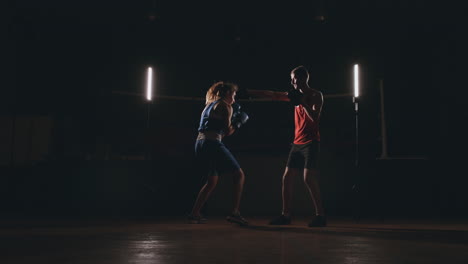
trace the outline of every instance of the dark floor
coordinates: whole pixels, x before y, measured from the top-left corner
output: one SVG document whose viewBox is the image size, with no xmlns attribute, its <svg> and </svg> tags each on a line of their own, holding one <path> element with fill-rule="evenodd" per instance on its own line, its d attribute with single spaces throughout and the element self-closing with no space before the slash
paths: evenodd
<svg viewBox="0 0 468 264">
<path fill-rule="evenodd" d="M 209 223 L 201 225 L 186 224 L 183 219 L 135 220 L 130 221 L 104 220 L 73 221 L 69 220 L 44 220 L 0 221 L 0 264 L 27 263 L 161 263 L 346 263 L 468 263 L 468 223 L 464 221 L 454 221 L 392 220 L 378 221 L 362 220 L 358 222 L 346 220 L 330 219 L 327 228 L 306 228 L 306 219 L 296 219 L 291 226 L 275 227 L 266 225 L 268 218 L 250 219 L 250 227 L 240 227 L 226 222 L 221 218 L 209 219 Z"/>
</svg>

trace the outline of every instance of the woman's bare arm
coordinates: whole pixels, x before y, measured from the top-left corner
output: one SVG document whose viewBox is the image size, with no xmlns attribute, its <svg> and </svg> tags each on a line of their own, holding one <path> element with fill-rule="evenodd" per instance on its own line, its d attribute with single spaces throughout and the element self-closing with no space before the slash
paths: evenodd
<svg viewBox="0 0 468 264">
<path fill-rule="evenodd" d="M 225 134 L 224 136 L 228 136 L 234 133 L 235 129 L 233 127 L 231 123 L 232 111 L 232 106 L 231 106 L 222 101 L 220 101 L 214 108 L 215 115 L 223 121 Z"/>
</svg>

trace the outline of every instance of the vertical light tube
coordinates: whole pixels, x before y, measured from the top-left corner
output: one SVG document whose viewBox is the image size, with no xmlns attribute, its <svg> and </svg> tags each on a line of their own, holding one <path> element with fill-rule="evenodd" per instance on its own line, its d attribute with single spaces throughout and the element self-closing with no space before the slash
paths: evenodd
<svg viewBox="0 0 468 264">
<path fill-rule="evenodd" d="M 146 94 L 146 98 L 149 102 L 150 101 L 152 100 L 153 80 L 153 71 L 151 67 L 148 67 L 147 72 L 147 81 Z"/>
<path fill-rule="evenodd" d="M 354 97 L 357 98 L 359 97 L 359 66 L 360 65 L 356 64 L 354 66 Z"/>
<path fill-rule="evenodd" d="M 359 99 L 358 101 L 359 93 L 359 64 L 354 64 L 354 95 L 353 99 L 354 105 L 355 115 L 356 143 L 356 150 L 355 148 L 356 153 L 355 162 L 355 166 L 358 167 L 359 161 L 359 128 L 358 117 L 358 113 Z"/>
</svg>

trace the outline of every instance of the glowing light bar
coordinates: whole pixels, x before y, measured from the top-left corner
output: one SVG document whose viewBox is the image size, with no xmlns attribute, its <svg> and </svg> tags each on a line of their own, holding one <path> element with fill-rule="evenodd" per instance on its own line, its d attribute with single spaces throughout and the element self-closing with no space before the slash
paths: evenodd
<svg viewBox="0 0 468 264">
<path fill-rule="evenodd" d="M 359 97 L 359 66 L 360 65 L 356 64 L 354 66 L 354 96 L 355 98 Z"/>
<path fill-rule="evenodd" d="M 148 67 L 147 74 L 147 83 L 146 94 L 146 98 L 149 102 L 150 101 L 152 100 L 153 78 L 153 71 L 151 67 Z"/>
</svg>

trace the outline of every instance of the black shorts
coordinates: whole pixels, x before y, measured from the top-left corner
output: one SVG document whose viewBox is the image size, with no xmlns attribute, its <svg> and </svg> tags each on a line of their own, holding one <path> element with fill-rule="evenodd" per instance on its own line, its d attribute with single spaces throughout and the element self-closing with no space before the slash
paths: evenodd
<svg viewBox="0 0 468 264">
<path fill-rule="evenodd" d="M 236 171 L 240 169 L 240 165 L 231 153 L 222 142 L 217 140 L 202 139 L 196 141 L 195 148 L 195 154 L 196 160 L 198 164 L 198 168 L 202 174 L 220 174 L 232 172 Z"/>
<path fill-rule="evenodd" d="M 287 163 L 287 167 L 290 168 L 305 169 L 303 168 L 312 169 L 318 169 L 319 162 L 320 142 L 318 141 L 314 141 L 304 144 L 299 145 L 295 144 L 292 144 Z"/>
</svg>

